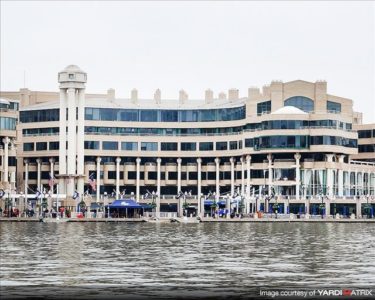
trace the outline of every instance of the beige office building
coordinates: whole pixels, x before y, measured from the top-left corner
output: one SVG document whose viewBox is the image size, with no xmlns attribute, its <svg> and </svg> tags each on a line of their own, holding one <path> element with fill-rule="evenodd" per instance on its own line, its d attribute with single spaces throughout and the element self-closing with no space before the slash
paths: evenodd
<svg viewBox="0 0 375 300">
<path fill-rule="evenodd" d="M 87 74 L 72 64 L 59 73 L 59 92 L 38 92 L 25 89 L 14 92 L 1 92 L 2 103 L 9 103 L 1 112 L 1 118 L 15 118 L 17 123 L 7 128 L 1 127 L 2 147 L 1 182 L 3 190 L 15 186 L 24 192 L 26 186 L 33 190 L 47 188 L 50 176 L 58 177 L 60 193 L 67 195 L 66 206 L 74 206 L 72 197 L 75 190 L 82 196 L 86 191 L 91 202 L 102 202 L 104 198 L 133 198 L 140 203 L 150 203 L 151 199 L 143 197 L 147 191 L 155 191 L 156 213 L 176 212 L 182 214 L 183 200 L 189 203 L 189 211 L 199 215 L 208 210 L 212 201 L 219 203 L 219 207 L 237 206 L 234 194 L 241 195 L 246 213 L 262 210 L 270 212 L 277 200 L 283 212 L 317 214 L 321 202 L 325 204 L 326 214 L 363 214 L 362 205 L 368 202 L 375 208 L 375 154 L 374 149 L 375 125 L 362 125 L 362 114 L 353 111 L 353 100 L 328 94 L 325 81 L 309 82 L 299 80 L 288 82 L 273 81 L 262 89 L 251 88 L 242 96 L 237 88 L 218 93 L 206 89 L 203 99 L 190 99 L 187 91 L 181 90 L 176 100 L 164 99 L 160 89 L 149 99 L 140 98 L 136 89 L 131 90 L 130 98 L 117 98 L 112 88 L 105 94 L 88 94 L 85 90 Z M 97 188 L 94 192 L 89 183 L 89 177 L 96 179 Z M 188 194 L 185 200 L 177 199 L 176 194 L 180 191 Z M 358 137 L 359 130 L 367 130 L 363 139 Z M 15 110 L 9 109 L 10 102 L 19 104 Z M 264 200 L 270 194 L 276 195 L 268 202 Z M 212 197 L 204 197 L 211 192 Z"/>
</svg>

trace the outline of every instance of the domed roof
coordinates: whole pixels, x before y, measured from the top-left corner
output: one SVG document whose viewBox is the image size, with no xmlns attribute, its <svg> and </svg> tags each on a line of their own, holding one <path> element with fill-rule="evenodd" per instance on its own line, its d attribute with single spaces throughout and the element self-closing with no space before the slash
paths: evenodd
<svg viewBox="0 0 375 300">
<path fill-rule="evenodd" d="M 307 113 L 296 107 L 292 106 L 285 106 L 271 113 L 272 114 L 305 114 L 303 115 L 307 114 Z"/>
<path fill-rule="evenodd" d="M 65 72 L 74 72 L 85 73 L 84 71 L 80 69 L 77 65 L 69 65 L 62 71 Z"/>
</svg>

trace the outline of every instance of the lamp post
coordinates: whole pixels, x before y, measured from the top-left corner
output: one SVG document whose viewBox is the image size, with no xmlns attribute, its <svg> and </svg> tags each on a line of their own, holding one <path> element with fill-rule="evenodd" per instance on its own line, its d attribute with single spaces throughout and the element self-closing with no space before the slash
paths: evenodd
<svg viewBox="0 0 375 300">
<path fill-rule="evenodd" d="M 107 203 L 108 197 L 107 199 L 108 195 L 106 191 L 105 191 L 103 196 L 103 200 L 104 214 L 104 218 L 105 216 L 105 209 L 107 204 L 109 203 Z M 110 218 L 110 211 L 109 204 L 107 208 L 108 213 L 107 218 Z"/>
<path fill-rule="evenodd" d="M 325 207 L 325 206 L 323 202 L 324 199 L 322 191 L 322 189 L 320 186 L 319 191 L 319 196 L 321 199 L 321 205 L 320 203 L 319 208 L 321 211 L 321 217 L 323 220 L 324 214 L 323 214 Z"/>
<path fill-rule="evenodd" d="M 366 204 L 364 206 L 364 210 L 366 213 L 368 218 L 370 217 L 370 213 L 371 209 L 370 210 L 371 205 L 369 203 L 369 196 L 367 193 L 366 198 Z"/>
<path fill-rule="evenodd" d="M 152 210 L 152 213 L 155 213 L 155 217 L 156 216 L 155 209 L 157 205 L 156 205 L 155 201 L 155 197 L 156 195 L 154 191 L 152 193 L 147 190 L 146 191 L 146 192 L 143 197 L 144 199 L 148 199 L 151 195 L 152 202 L 149 205 Z"/>
</svg>

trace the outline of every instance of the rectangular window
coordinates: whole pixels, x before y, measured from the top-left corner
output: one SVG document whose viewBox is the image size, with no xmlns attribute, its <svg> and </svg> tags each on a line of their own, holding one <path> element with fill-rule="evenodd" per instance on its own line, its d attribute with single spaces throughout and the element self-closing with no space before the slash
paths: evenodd
<svg viewBox="0 0 375 300">
<path fill-rule="evenodd" d="M 158 151 L 158 144 L 155 142 L 141 142 L 141 151 Z"/>
<path fill-rule="evenodd" d="M 216 149 L 217 151 L 222 150 L 227 150 L 228 148 L 228 143 L 226 142 L 216 142 Z"/>
<path fill-rule="evenodd" d="M 99 141 L 85 141 L 84 144 L 84 148 L 86 149 L 95 150 L 99 150 Z"/>
<path fill-rule="evenodd" d="M 122 121 L 138 121 L 138 110 L 134 110 L 128 109 L 130 110 L 121 110 L 119 113 L 121 122 Z"/>
<path fill-rule="evenodd" d="M 327 111 L 336 113 L 340 113 L 341 111 L 341 104 L 336 102 L 331 101 L 327 101 Z"/>
<path fill-rule="evenodd" d="M 200 142 L 199 145 L 199 150 L 202 151 L 213 151 L 213 143 L 211 142 Z"/>
<path fill-rule="evenodd" d="M 207 180 L 216 180 L 216 172 L 207 172 Z"/>
<path fill-rule="evenodd" d="M 177 180 L 177 172 L 168 172 L 168 179 L 171 180 Z"/>
<path fill-rule="evenodd" d="M 183 143 L 185 142 L 181 143 L 181 151 L 196 151 L 196 143 Z"/>
<path fill-rule="evenodd" d="M 257 105 L 257 114 L 260 115 L 264 114 L 265 113 L 270 113 L 271 111 L 271 101 L 267 101 L 259 103 Z"/>
<path fill-rule="evenodd" d="M 39 151 L 43 151 L 47 150 L 47 142 L 37 142 L 36 145 L 36 150 Z"/>
<path fill-rule="evenodd" d="M 24 143 L 23 146 L 23 151 L 34 151 L 34 143 Z"/>
<path fill-rule="evenodd" d="M 158 111 L 156 110 L 141 110 L 140 113 L 140 121 L 145 122 L 157 122 L 157 115 Z"/>
<path fill-rule="evenodd" d="M 131 180 L 136 180 L 136 172 L 134 171 L 129 171 L 128 174 L 128 179 Z"/>
<path fill-rule="evenodd" d="M 254 147 L 254 139 L 245 139 L 245 146 L 246 148 L 253 147 Z"/>
<path fill-rule="evenodd" d="M 163 143 L 162 141 L 161 146 L 161 151 L 177 151 L 177 143 L 171 142 L 167 143 Z"/>
<path fill-rule="evenodd" d="M 371 130 L 359 130 L 358 133 L 358 138 L 371 138 Z"/>
<path fill-rule="evenodd" d="M 189 180 L 197 180 L 198 179 L 197 172 L 191 172 L 187 173 L 189 174 Z"/>
<path fill-rule="evenodd" d="M 231 141 L 229 142 L 230 144 L 230 150 L 237 150 L 238 148 L 238 142 L 236 141 Z"/>
<path fill-rule="evenodd" d="M 162 111 L 161 112 L 161 121 L 164 122 L 178 122 L 178 111 L 176 110 L 164 110 Z"/>
<path fill-rule="evenodd" d="M 108 171 L 108 179 L 116 179 L 116 171 Z"/>
<path fill-rule="evenodd" d="M 136 142 L 122 142 L 121 145 L 121 149 L 127 151 L 137 151 L 138 149 L 138 143 Z"/>
<path fill-rule="evenodd" d="M 102 150 L 118 150 L 118 142 L 107 141 L 103 141 L 102 146 Z"/>
<path fill-rule="evenodd" d="M 148 179 L 151 180 L 157 180 L 157 172 L 151 171 L 147 173 Z"/>
</svg>

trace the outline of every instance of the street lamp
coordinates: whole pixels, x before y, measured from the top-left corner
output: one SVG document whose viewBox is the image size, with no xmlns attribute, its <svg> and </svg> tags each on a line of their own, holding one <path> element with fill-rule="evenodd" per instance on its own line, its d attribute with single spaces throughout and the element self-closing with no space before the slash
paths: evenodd
<svg viewBox="0 0 375 300">
<path fill-rule="evenodd" d="M 319 191 L 319 196 L 321 199 L 321 205 L 320 203 L 319 208 L 321 212 L 321 217 L 323 220 L 323 214 L 324 216 L 323 212 L 325 208 L 325 204 L 323 202 L 324 199 L 322 189 L 320 186 Z"/>
</svg>

